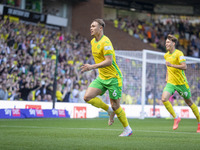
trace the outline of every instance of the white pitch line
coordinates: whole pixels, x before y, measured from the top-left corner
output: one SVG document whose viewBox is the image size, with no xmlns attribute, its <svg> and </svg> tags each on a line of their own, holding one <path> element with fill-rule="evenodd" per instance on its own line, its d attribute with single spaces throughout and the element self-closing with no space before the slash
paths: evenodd
<svg viewBox="0 0 200 150">
<path fill-rule="evenodd" d="M 12 126 L 0 125 L 0 128 L 32 128 L 41 129 L 39 128 L 46 129 L 60 129 L 64 130 L 62 129 L 67 130 L 89 130 L 104 131 L 120 131 L 123 129 L 114 129 L 98 128 L 70 128 L 54 127 L 47 127 L 31 126 Z M 198 135 L 198 133 L 194 132 L 195 133 L 185 132 L 176 132 L 164 131 L 160 131 L 144 130 L 133 130 L 133 132 L 143 132 L 158 133 L 165 133 L 180 134 L 189 134 Z"/>
</svg>

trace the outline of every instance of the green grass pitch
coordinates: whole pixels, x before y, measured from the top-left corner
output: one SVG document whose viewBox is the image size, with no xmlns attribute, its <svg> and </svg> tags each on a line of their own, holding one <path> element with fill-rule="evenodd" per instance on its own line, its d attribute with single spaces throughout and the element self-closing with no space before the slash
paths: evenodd
<svg viewBox="0 0 200 150">
<path fill-rule="evenodd" d="M 182 119 L 179 125 L 179 128 L 175 131 L 172 130 L 173 120 L 159 119 L 146 119 L 142 120 L 138 119 L 129 119 L 129 123 L 133 130 L 133 134 L 129 137 L 121 137 L 117 136 L 122 132 L 122 126 L 120 122 L 115 117 L 115 122 L 112 126 L 108 126 L 107 124 L 108 118 L 97 118 L 93 119 L 10 119 L 0 119 L 0 150 L 126 150 L 151 150 L 149 149 L 156 150 L 154 149 L 163 150 L 167 149 L 174 150 L 200 150 L 200 134 L 196 133 L 197 125 L 197 121 L 194 119 Z"/>
</svg>

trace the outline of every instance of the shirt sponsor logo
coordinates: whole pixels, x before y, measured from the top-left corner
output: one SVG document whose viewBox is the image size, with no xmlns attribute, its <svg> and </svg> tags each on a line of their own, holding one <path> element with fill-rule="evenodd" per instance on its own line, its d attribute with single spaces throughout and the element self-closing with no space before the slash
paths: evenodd
<svg viewBox="0 0 200 150">
<path fill-rule="evenodd" d="M 76 106 L 74 108 L 74 118 L 86 118 L 87 114 L 87 110 L 86 107 L 82 107 Z"/>
<path fill-rule="evenodd" d="M 97 52 L 93 52 L 93 56 L 95 54 L 100 54 Z"/>
<path fill-rule="evenodd" d="M 104 46 L 104 50 L 112 50 L 112 46 Z"/>
</svg>

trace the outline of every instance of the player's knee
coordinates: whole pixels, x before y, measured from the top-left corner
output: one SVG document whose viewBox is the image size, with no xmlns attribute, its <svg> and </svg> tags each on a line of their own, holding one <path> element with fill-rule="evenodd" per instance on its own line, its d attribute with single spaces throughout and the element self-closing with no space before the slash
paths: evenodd
<svg viewBox="0 0 200 150">
<path fill-rule="evenodd" d="M 114 111 L 115 111 L 121 106 L 115 103 L 113 103 L 112 106 L 111 106 Z"/>
<path fill-rule="evenodd" d="M 189 99 L 186 100 L 185 98 L 185 101 L 188 106 L 191 106 L 193 103 L 193 101 Z"/>
<path fill-rule="evenodd" d="M 87 102 L 91 99 L 86 93 L 84 96 L 84 101 Z"/>
<path fill-rule="evenodd" d="M 168 97 L 163 96 L 161 100 L 163 101 L 161 102 L 165 102 L 169 100 L 169 99 L 166 98 Z"/>
</svg>

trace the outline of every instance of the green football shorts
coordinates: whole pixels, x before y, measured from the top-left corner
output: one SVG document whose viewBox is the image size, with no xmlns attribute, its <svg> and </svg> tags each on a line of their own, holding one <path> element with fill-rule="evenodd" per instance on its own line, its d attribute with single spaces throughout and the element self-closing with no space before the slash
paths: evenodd
<svg viewBox="0 0 200 150">
<path fill-rule="evenodd" d="M 112 78 L 107 80 L 103 80 L 98 77 L 88 86 L 91 87 L 92 87 L 100 89 L 102 91 L 101 95 L 103 95 L 108 89 L 109 93 L 109 97 L 112 99 L 116 100 L 120 98 L 122 94 L 122 86 L 119 86 L 118 81 L 118 79 L 116 78 Z M 121 79 L 122 81 L 122 78 Z"/>
<path fill-rule="evenodd" d="M 181 96 L 185 99 L 189 99 L 191 96 L 191 94 L 189 86 L 188 87 L 187 89 L 186 85 L 175 85 L 168 83 L 167 84 L 165 87 L 163 91 L 168 91 L 172 96 L 176 90 L 180 95 Z"/>
</svg>

